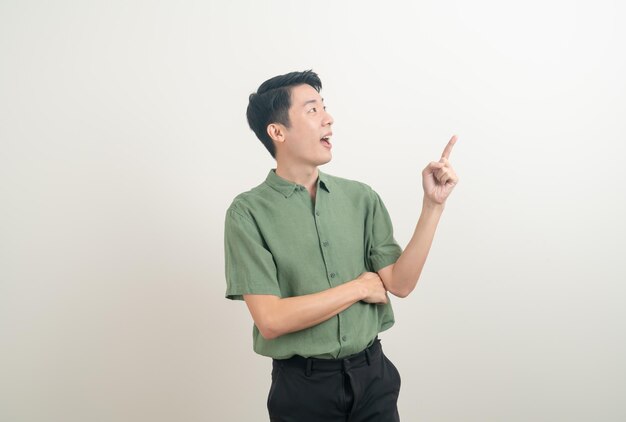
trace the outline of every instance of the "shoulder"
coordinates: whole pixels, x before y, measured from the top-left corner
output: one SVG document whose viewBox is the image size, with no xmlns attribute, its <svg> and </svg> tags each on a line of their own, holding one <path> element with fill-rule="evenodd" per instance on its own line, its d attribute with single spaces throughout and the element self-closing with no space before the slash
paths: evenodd
<svg viewBox="0 0 626 422">
<path fill-rule="evenodd" d="M 254 210 L 260 208 L 263 204 L 273 200 L 274 190 L 264 182 L 263 182 L 258 185 L 235 196 L 227 209 L 227 217 L 238 217 L 253 221 L 253 214 Z"/>
<path fill-rule="evenodd" d="M 258 187 L 249 191 L 243 192 L 237 195 L 232 201 L 227 210 L 227 215 L 232 216 L 237 216 L 248 219 L 252 219 L 252 212 L 255 208 L 254 205 L 259 199 L 259 192 L 256 191 Z"/>
</svg>

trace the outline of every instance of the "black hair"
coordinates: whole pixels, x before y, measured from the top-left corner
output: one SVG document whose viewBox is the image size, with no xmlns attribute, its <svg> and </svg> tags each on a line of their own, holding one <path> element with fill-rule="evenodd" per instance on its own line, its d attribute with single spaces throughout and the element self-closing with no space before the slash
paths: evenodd
<svg viewBox="0 0 626 422">
<path fill-rule="evenodd" d="M 273 157 L 275 158 L 275 146 L 272 139 L 267 132 L 267 126 L 272 123 L 280 123 L 290 128 L 290 124 L 288 112 L 291 105 L 291 89 L 295 86 L 306 84 L 310 85 L 320 93 L 322 86 L 321 81 L 317 74 L 311 70 L 307 70 L 300 72 L 293 72 L 283 75 L 276 76 L 262 83 L 259 87 L 256 93 L 250 94 L 246 115 L 249 126 Z"/>
</svg>

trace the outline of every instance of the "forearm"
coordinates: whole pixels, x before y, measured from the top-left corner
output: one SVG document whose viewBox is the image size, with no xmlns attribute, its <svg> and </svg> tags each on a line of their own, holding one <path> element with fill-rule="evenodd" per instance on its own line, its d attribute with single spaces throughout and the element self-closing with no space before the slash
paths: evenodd
<svg viewBox="0 0 626 422">
<path fill-rule="evenodd" d="M 430 250 L 439 221 L 444 209 L 444 204 L 437 204 L 424 200 L 421 214 L 418 221 L 411 239 L 401 255 L 393 267 L 391 281 L 389 289 L 395 296 L 405 297 L 414 289 L 418 281 Z"/>
<path fill-rule="evenodd" d="M 254 320 L 264 338 L 271 339 L 289 333 L 299 331 L 316 325 L 334 316 L 365 297 L 367 293 L 355 279 L 339 286 L 320 292 L 312 294 L 287 298 L 267 297 L 262 298 L 246 295 L 245 298 Z"/>
</svg>

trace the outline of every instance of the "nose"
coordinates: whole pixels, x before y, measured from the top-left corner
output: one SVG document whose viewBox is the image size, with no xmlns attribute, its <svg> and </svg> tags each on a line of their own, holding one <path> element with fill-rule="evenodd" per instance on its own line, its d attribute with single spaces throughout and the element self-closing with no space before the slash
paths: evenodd
<svg viewBox="0 0 626 422">
<path fill-rule="evenodd" d="M 334 120 L 332 116 L 327 112 L 325 112 L 326 114 L 325 118 L 323 121 L 323 126 L 330 125 L 334 124 Z"/>
</svg>

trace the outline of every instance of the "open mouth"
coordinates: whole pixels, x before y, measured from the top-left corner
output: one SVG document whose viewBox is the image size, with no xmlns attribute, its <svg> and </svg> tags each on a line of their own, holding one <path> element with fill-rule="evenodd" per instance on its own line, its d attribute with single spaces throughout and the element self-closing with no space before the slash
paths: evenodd
<svg viewBox="0 0 626 422">
<path fill-rule="evenodd" d="M 322 137 L 320 141 L 321 141 L 322 145 L 329 149 L 333 148 L 330 142 L 330 135 L 324 137 L 323 137 Z"/>
</svg>

